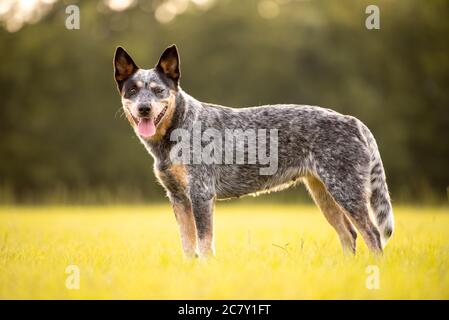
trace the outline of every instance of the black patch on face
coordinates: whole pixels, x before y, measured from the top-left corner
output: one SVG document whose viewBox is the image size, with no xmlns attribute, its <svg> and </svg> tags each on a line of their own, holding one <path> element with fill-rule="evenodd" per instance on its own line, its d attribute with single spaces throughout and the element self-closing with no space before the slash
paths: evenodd
<svg viewBox="0 0 449 320">
<path fill-rule="evenodd" d="M 168 97 L 170 93 L 170 89 L 177 90 L 173 82 L 172 82 L 154 69 L 147 70 L 141 69 L 141 71 L 135 74 L 127 80 L 124 83 L 122 87 L 122 94 L 124 98 L 131 99 L 139 96 L 139 94 L 145 95 L 147 97 L 153 97 L 157 100 L 163 99 Z M 151 84 L 155 84 L 154 86 Z"/>
<path fill-rule="evenodd" d="M 136 83 L 133 79 L 129 79 L 125 81 L 125 82 L 122 86 L 121 90 L 124 98 L 130 99 L 133 97 L 137 96 L 140 90 Z"/>
</svg>

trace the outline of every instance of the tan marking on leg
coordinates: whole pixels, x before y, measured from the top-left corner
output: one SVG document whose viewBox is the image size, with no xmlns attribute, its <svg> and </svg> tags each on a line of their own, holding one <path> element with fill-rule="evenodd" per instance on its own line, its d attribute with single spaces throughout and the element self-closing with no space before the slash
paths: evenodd
<svg viewBox="0 0 449 320">
<path fill-rule="evenodd" d="M 188 185 L 188 180 L 187 171 L 185 166 L 181 164 L 172 164 L 168 169 L 169 172 L 177 182 L 181 185 L 183 189 L 186 189 Z"/>
<path fill-rule="evenodd" d="M 181 188 L 182 189 L 186 190 L 188 186 L 188 177 L 187 170 L 185 166 L 181 164 L 173 164 L 168 169 L 162 170 L 158 170 L 155 165 L 154 168 L 154 172 L 157 179 L 159 183 L 163 186 L 165 185 L 163 181 L 169 177 L 175 180 Z"/>
<path fill-rule="evenodd" d="M 193 258 L 197 256 L 197 233 L 194 219 L 191 207 L 186 208 L 186 207 L 180 204 L 174 204 L 173 207 L 174 213 L 179 226 L 181 241 L 183 249 L 184 255 L 189 258 Z"/>
<path fill-rule="evenodd" d="M 359 231 L 368 247 L 373 253 L 378 254 L 382 254 L 383 252 L 380 235 L 380 233 L 377 227 L 371 220 L 369 215 L 368 206 L 366 206 L 359 208 L 358 215 L 347 213 L 347 215 L 350 219 L 352 223 L 357 229 Z"/>
<path fill-rule="evenodd" d="M 306 185 L 315 202 L 318 206 L 327 220 L 333 227 L 336 231 L 340 239 L 341 244 L 345 252 L 355 254 L 356 248 L 356 233 L 349 220 L 346 216 L 343 209 L 338 205 L 326 189 L 323 183 L 315 177 L 311 176 L 305 179 Z"/>
</svg>

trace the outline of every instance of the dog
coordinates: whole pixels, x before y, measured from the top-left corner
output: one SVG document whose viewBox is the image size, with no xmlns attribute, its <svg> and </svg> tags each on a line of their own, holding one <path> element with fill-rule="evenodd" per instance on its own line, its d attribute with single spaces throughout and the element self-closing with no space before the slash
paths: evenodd
<svg viewBox="0 0 449 320">
<path fill-rule="evenodd" d="M 232 108 L 198 101 L 180 88 L 180 61 L 177 47 L 173 45 L 165 49 L 155 67 L 151 69 L 140 69 L 123 47 L 117 47 L 113 62 L 115 79 L 125 114 L 137 136 L 154 159 L 154 172 L 159 182 L 165 189 L 172 206 L 179 227 L 183 251 L 186 257 L 206 257 L 215 255 L 213 214 L 215 201 L 219 199 L 238 198 L 242 196 L 280 190 L 302 181 L 327 220 L 337 232 L 344 251 L 355 255 L 358 230 L 371 252 L 381 254 L 394 229 L 394 218 L 383 165 L 375 139 L 367 127 L 358 119 L 320 107 L 301 105 L 272 105 L 244 108 Z M 236 160 L 237 154 L 228 155 L 221 139 L 216 139 L 212 148 L 215 154 L 212 158 L 198 161 L 198 157 L 207 147 L 207 140 L 216 133 L 226 133 L 230 130 L 240 131 L 244 136 L 235 135 L 236 145 L 244 146 L 243 158 L 253 158 L 251 163 L 243 163 Z M 255 144 L 248 133 L 263 132 L 269 129 L 275 155 L 271 172 L 262 172 L 268 162 L 254 161 L 254 154 L 258 154 L 261 160 L 266 153 L 263 142 Z M 198 131 L 197 147 L 187 144 L 180 145 L 180 131 L 191 141 L 191 135 Z M 266 142 L 268 138 L 262 134 L 255 137 Z M 204 135 L 208 130 L 214 132 L 205 139 Z M 229 161 L 219 162 L 224 157 Z"/>
</svg>

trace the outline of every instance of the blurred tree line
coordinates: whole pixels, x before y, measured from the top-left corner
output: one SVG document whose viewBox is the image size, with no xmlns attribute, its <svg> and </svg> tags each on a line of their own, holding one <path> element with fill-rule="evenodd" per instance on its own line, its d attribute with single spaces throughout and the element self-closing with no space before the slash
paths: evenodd
<svg viewBox="0 0 449 320">
<path fill-rule="evenodd" d="M 74 1 L 57 2 L 44 18 L 13 33 L 0 28 L 0 183 L 1 201 L 135 201 L 159 201 L 164 193 L 152 174 L 152 160 L 137 139 L 120 111 L 121 103 L 113 80 L 112 59 L 115 46 L 123 44 L 141 67 L 152 67 L 165 47 L 173 42 L 177 44 L 181 54 L 182 88 L 198 99 L 234 107 L 278 103 L 293 103 L 326 106 L 345 114 L 355 115 L 368 125 L 377 139 L 386 170 L 392 196 L 394 201 L 447 201 L 449 181 L 449 40 L 449 1 L 387 1 L 331 0 L 293 1 L 226 0 L 214 2 L 205 9 L 190 2 L 185 11 L 167 23 L 158 22 L 155 12 L 162 1 L 139 1 L 125 11 L 111 11 L 99 1 L 77 1 L 81 14 L 81 30 L 67 30 L 65 7 Z M 365 7 L 374 3 L 380 7 L 380 30 L 367 30 Z M 298 194 L 296 190 L 269 196 L 269 200 L 279 199 L 296 201 Z"/>
</svg>

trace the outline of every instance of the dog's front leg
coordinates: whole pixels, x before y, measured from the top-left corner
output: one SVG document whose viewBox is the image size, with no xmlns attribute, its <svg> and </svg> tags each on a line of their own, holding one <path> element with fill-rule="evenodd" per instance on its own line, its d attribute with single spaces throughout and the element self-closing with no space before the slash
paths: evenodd
<svg viewBox="0 0 449 320">
<path fill-rule="evenodd" d="M 214 199 L 204 199 L 204 197 L 193 196 L 191 200 L 192 204 L 193 213 L 195 220 L 198 237 L 199 246 L 199 253 L 202 258 L 213 256 L 215 255 L 214 240 L 213 211 L 214 203 Z"/>
<path fill-rule="evenodd" d="M 179 227 L 182 246 L 184 254 L 187 258 L 193 258 L 197 257 L 197 232 L 195 224 L 195 220 L 193 215 L 192 208 L 190 201 L 186 199 L 179 200 L 172 197 L 172 204 L 175 216 Z"/>
</svg>

